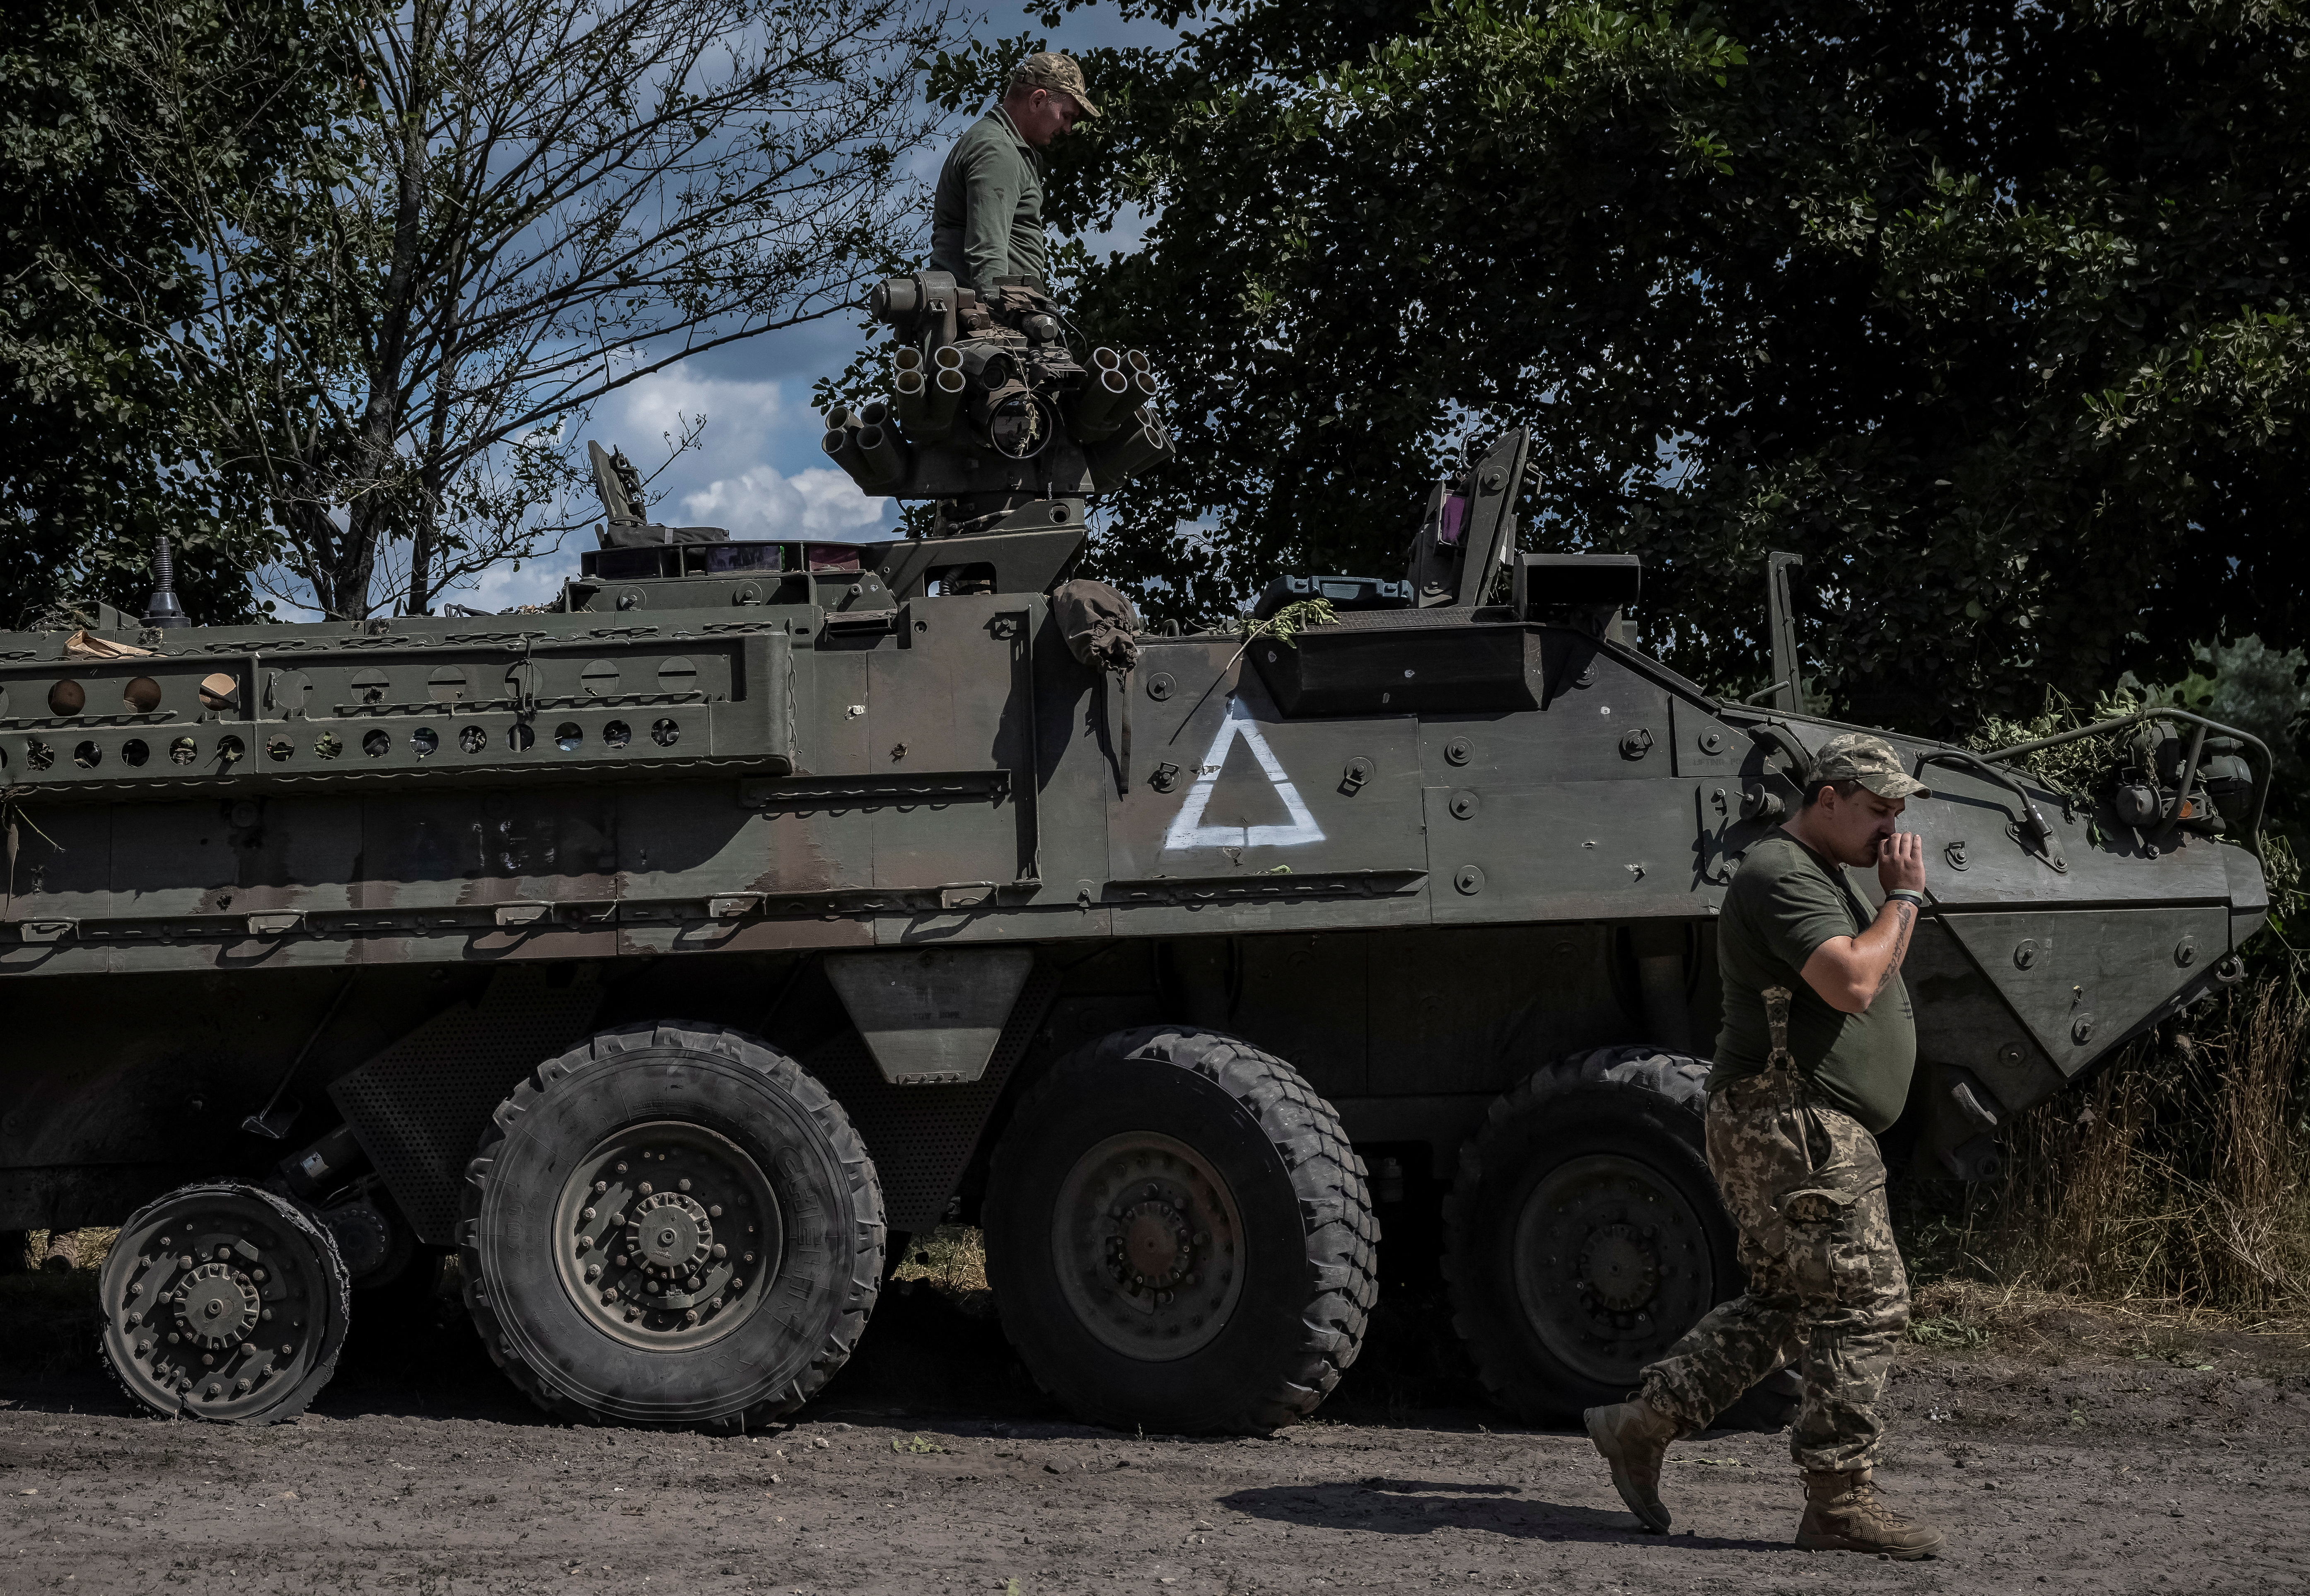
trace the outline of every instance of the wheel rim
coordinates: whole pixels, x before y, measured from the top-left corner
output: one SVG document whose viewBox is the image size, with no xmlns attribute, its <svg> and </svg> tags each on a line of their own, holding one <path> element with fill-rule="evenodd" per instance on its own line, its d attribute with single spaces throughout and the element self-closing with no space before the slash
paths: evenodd
<svg viewBox="0 0 2310 1596">
<path fill-rule="evenodd" d="M 560 1190 L 551 1242 L 561 1282 L 582 1314 L 601 1331 L 626 1344 L 661 1350 L 687 1349 L 714 1341 L 742 1325 L 765 1301 L 781 1261 L 783 1222 L 776 1194 L 757 1161 L 735 1142 L 703 1126 L 671 1120 L 628 1127 L 603 1141 L 576 1164 Z"/>
<path fill-rule="evenodd" d="M 184 1411 L 225 1421 L 257 1418 L 293 1393 L 335 1354 L 337 1285 L 319 1236 L 307 1234 L 280 1208 L 254 1194 L 221 1190 L 187 1193 L 163 1200 L 134 1219 L 113 1245 L 101 1277 L 107 1308 L 104 1335 L 116 1369 L 135 1395 L 162 1412 Z"/>
<path fill-rule="evenodd" d="M 1245 1264 L 1240 1210 L 1231 1187 L 1209 1161 L 1185 1142 L 1152 1132 L 1133 1132 L 1112 1136 L 1079 1158 L 1061 1185 L 1053 1219 L 1053 1259 L 1064 1299 L 1083 1327 L 1105 1347 L 1142 1361 L 1166 1362 L 1186 1357 L 1209 1345 L 1223 1330 L 1242 1296 Z"/>
<path fill-rule="evenodd" d="M 1607 1383 L 1628 1383 L 1714 1305 L 1714 1278 L 1703 1216 L 1672 1183 L 1638 1159 L 1600 1152 L 1556 1165 L 1535 1183 L 1518 1216 L 1512 1245 L 1513 1282 L 1525 1318 L 1550 1355 L 1583 1376 Z"/>
</svg>

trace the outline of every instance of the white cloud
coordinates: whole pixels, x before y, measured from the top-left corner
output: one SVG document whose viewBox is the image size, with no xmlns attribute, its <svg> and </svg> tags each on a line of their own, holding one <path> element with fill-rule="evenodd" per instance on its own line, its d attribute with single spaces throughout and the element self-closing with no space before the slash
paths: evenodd
<svg viewBox="0 0 2310 1596">
<path fill-rule="evenodd" d="M 802 429 L 815 436 L 821 426 L 807 404 L 787 403 L 779 383 L 708 377 L 678 368 L 640 380 L 601 405 L 588 431 L 605 444 L 622 447 L 647 477 L 656 474 L 648 494 L 654 507 L 675 503 L 674 495 L 694 492 L 703 481 L 742 472 L 763 458 L 776 435 Z M 707 423 L 692 447 L 667 466 L 667 441 L 704 417 Z"/>
<path fill-rule="evenodd" d="M 774 463 L 823 458 L 817 447 L 822 423 L 806 402 L 789 402 L 779 382 L 713 377 L 678 369 L 638 382 L 604 403 L 584 434 L 607 447 L 622 447 L 650 481 L 647 494 L 651 518 L 677 525 L 721 525 L 739 539 L 818 537 L 834 541 L 873 534 L 896 523 L 895 501 L 867 497 L 842 471 L 818 464 L 782 473 Z M 490 611 L 553 600 L 563 580 L 578 573 L 578 551 L 595 543 L 590 522 L 568 535 L 560 551 L 491 569 L 468 591 L 446 594 L 445 600 Z M 691 448 L 668 464 L 665 439 L 704 415 L 708 422 Z"/>
<path fill-rule="evenodd" d="M 731 478 L 719 479 L 682 500 L 689 524 L 723 526 L 739 539 L 812 535 L 835 539 L 879 529 L 889 522 L 893 500 L 868 497 L 842 470 L 826 467 L 809 468 L 786 476 L 764 464 Z"/>
<path fill-rule="evenodd" d="M 510 562 L 497 564 L 482 573 L 471 590 L 444 594 L 437 603 L 454 603 L 492 612 L 520 604 L 543 603 L 556 599 L 564 580 L 578 576 L 579 568 L 577 550 L 594 542 L 589 530 L 571 534 L 560 551 L 522 561 L 517 570 Z"/>
</svg>

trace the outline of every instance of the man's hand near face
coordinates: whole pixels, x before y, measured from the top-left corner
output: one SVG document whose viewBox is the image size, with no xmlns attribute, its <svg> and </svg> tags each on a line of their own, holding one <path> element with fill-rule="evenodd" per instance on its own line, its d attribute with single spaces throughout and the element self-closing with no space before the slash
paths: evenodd
<svg viewBox="0 0 2310 1596">
<path fill-rule="evenodd" d="M 1904 808 L 1901 800 L 1887 801 L 1864 789 L 1841 799 L 1832 788 L 1787 828 L 1803 842 L 1843 865 L 1874 862 L 1883 891 L 1923 893 L 1925 879 L 1922 837 L 1889 829 Z M 1800 973 L 1808 985 L 1835 1010 L 1854 1014 L 1864 1012 L 1901 967 L 1919 910 L 1915 902 L 1889 896 L 1872 924 L 1858 936 L 1832 938 L 1814 950 Z"/>
</svg>

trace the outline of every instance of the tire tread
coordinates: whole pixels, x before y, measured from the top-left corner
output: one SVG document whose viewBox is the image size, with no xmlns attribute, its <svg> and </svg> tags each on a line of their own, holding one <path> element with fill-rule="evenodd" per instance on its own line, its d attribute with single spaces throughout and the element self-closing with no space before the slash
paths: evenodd
<svg viewBox="0 0 2310 1596">
<path fill-rule="evenodd" d="M 1100 1057 L 1152 1056 L 1197 1073 L 1227 1091 L 1258 1123 L 1282 1160 L 1298 1199 L 1311 1260 L 1310 1295 L 1300 1317 L 1304 1340 L 1280 1360 L 1264 1391 L 1215 1427 L 1244 1433 L 1266 1433 L 1309 1416 L 1333 1391 L 1359 1352 L 1379 1290 L 1375 1262 L 1379 1224 L 1371 1205 L 1366 1166 L 1350 1144 L 1336 1110 L 1290 1063 L 1224 1033 L 1177 1026 L 1152 1026 L 1116 1033 L 1074 1050 L 1046 1071 L 1020 1097 L 1012 1123 L 1027 1120 L 1038 1105 L 1067 1089 L 1076 1068 Z M 1034 1151 L 1004 1137 L 990 1164 L 989 1206 L 1003 1188 L 1002 1167 L 1010 1159 L 1034 1158 Z M 1061 1392 L 1037 1380 L 1055 1399 Z"/>
<path fill-rule="evenodd" d="M 880 1183 L 867 1150 L 839 1103 L 796 1062 L 748 1033 L 707 1021 L 639 1021 L 598 1032 L 536 1067 L 498 1107 L 467 1169 L 457 1246 L 465 1303 L 489 1356 L 517 1388 L 545 1412 L 575 1424 L 606 1423 L 593 1410 L 557 1389 L 511 1351 L 482 1288 L 476 1228 L 496 1148 L 555 1082 L 619 1054 L 657 1045 L 714 1054 L 751 1066 L 808 1113 L 832 1143 L 846 1174 L 858 1237 L 852 1277 L 841 1312 L 810 1358 L 807 1374 L 778 1395 L 706 1427 L 740 1431 L 760 1427 L 806 1404 L 853 1355 L 879 1297 L 887 1236 Z M 656 1427 L 690 1429 L 700 1426 L 679 1424 Z"/>
<path fill-rule="evenodd" d="M 1486 1392 L 1500 1405 L 1526 1418 L 1558 1417 L 1553 1410 L 1533 1399 L 1520 1349 L 1497 1322 L 1497 1308 L 1485 1297 L 1481 1265 L 1466 1262 L 1487 1167 L 1525 1135 L 1533 1116 L 1546 1115 L 1550 1101 L 1577 1089 L 1610 1084 L 1641 1089 L 1658 1101 L 1663 1126 L 1700 1149 L 1710 1063 L 1646 1045 L 1620 1045 L 1571 1054 L 1533 1071 L 1492 1102 L 1477 1133 L 1461 1148 L 1453 1186 L 1445 1200 L 1442 1270 L 1453 1307 L 1453 1330 L 1466 1347 Z"/>
</svg>

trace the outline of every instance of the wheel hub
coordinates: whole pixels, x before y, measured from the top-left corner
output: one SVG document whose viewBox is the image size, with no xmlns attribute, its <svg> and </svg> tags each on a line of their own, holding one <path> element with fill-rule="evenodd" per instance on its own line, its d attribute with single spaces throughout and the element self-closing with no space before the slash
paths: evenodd
<svg viewBox="0 0 2310 1596">
<path fill-rule="evenodd" d="M 675 1193 L 657 1192 L 637 1201 L 624 1240 L 629 1253 L 642 1258 L 646 1271 L 688 1274 L 710 1259 L 714 1245 L 712 1219 L 705 1207 L 689 1196 Z"/>
<path fill-rule="evenodd" d="M 559 1201 L 552 1241 L 558 1271 L 572 1299 L 599 1330 L 625 1343 L 673 1350 L 717 1340 L 744 1320 L 765 1300 L 777 1275 L 784 1231 L 777 1201 L 767 1176 L 753 1158 L 735 1143 L 704 1125 L 663 1122 L 628 1128 L 607 1139 L 574 1166 Z"/>
<path fill-rule="evenodd" d="M 1136 1205 L 1124 1210 L 1117 1218 L 1122 1229 L 1111 1238 L 1110 1253 L 1116 1261 L 1118 1275 L 1128 1271 L 1133 1286 L 1163 1288 L 1178 1283 L 1193 1256 L 1194 1239 L 1178 1211 L 1171 1203 L 1152 1196 Z"/>
<path fill-rule="evenodd" d="M 257 1323 L 262 1303 L 256 1286 L 247 1274 L 221 1262 L 201 1265 L 185 1276 L 169 1298 L 174 1306 L 179 1332 L 193 1345 L 212 1351 L 239 1344 Z"/>
<path fill-rule="evenodd" d="M 1515 1294 L 1532 1331 L 1556 1358 L 1599 1383 L 1625 1385 L 1715 1304 L 1714 1265 L 1701 1217 L 1676 1186 L 1648 1164 L 1619 1153 L 1600 1152 L 1568 1159 L 1542 1174 L 1530 1189 L 1516 1220 L 1511 1258 Z"/>
<path fill-rule="evenodd" d="M 1591 1231 L 1581 1251 L 1578 1268 L 1581 1288 L 1605 1311 L 1628 1314 L 1645 1305 L 1655 1294 L 1661 1272 L 1651 1245 L 1652 1232 L 1629 1224 L 1610 1224 Z"/>
<path fill-rule="evenodd" d="M 116 1242 L 100 1272 L 107 1352 L 126 1387 L 154 1410 L 235 1422 L 261 1417 L 297 1392 L 318 1365 L 334 1360 L 342 1329 L 334 1306 L 343 1288 L 317 1232 L 308 1235 L 283 1209 L 260 1193 L 227 1186 L 191 1187 L 140 1210 Z"/>
<path fill-rule="evenodd" d="M 1054 1258 L 1065 1299 L 1087 1328 L 1107 1346 L 1142 1360 L 1166 1361 L 1187 1356 L 1218 1337 L 1242 1291 L 1241 1220 L 1233 1193 L 1211 1163 L 1183 1142 L 1151 1132 L 1131 1132 L 1107 1140 L 1080 1158 L 1063 1184 L 1054 1219 Z"/>
</svg>

